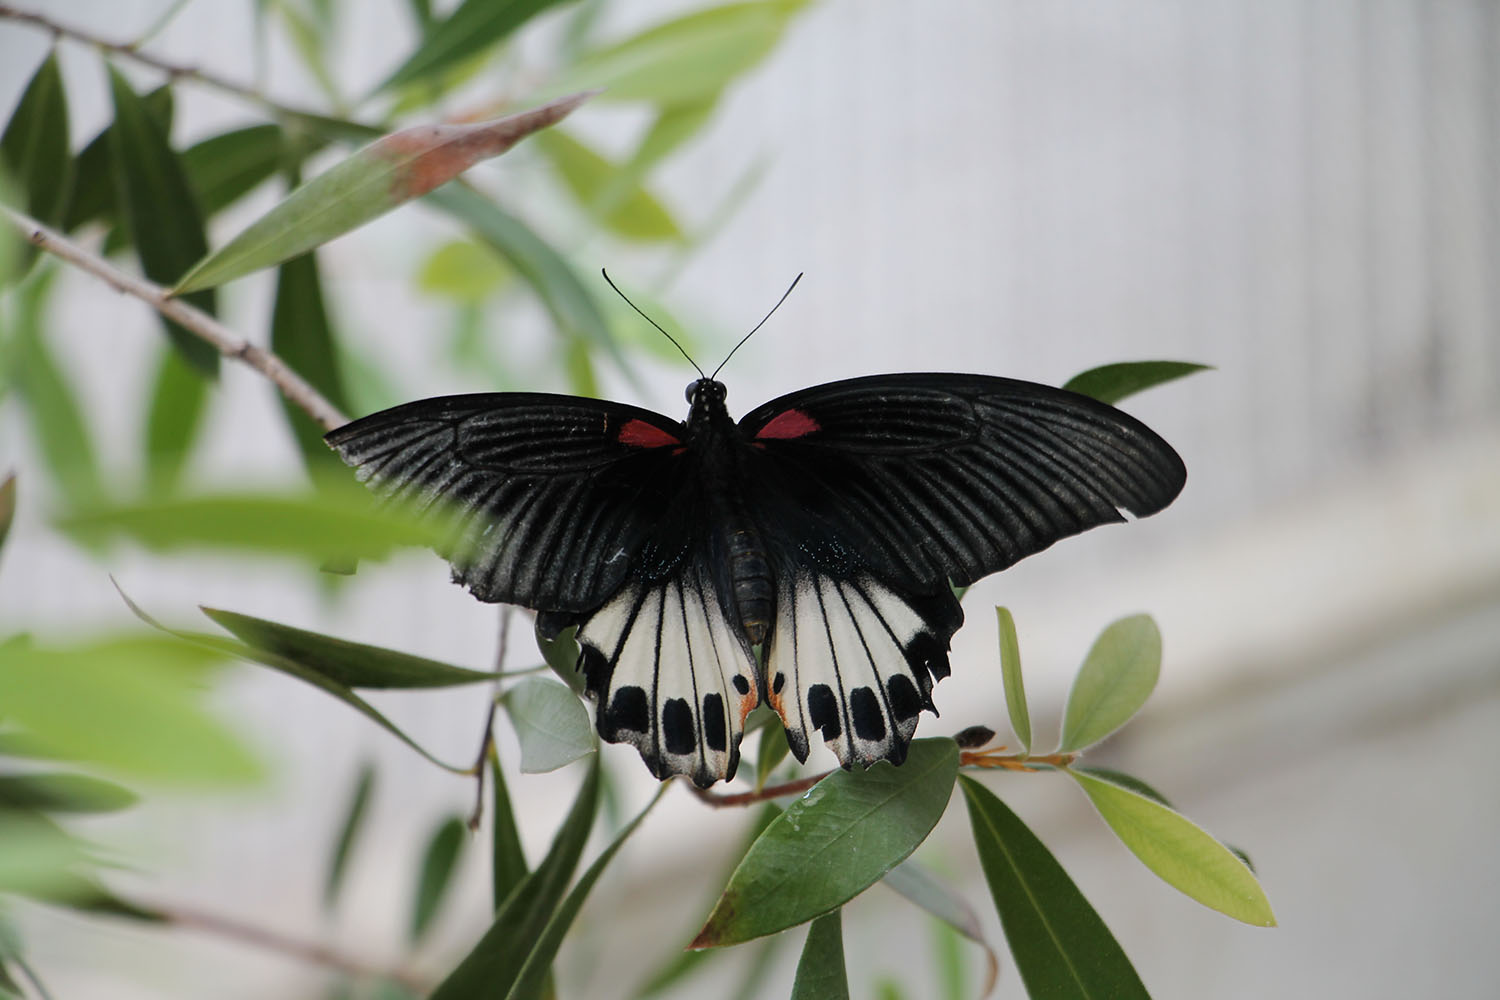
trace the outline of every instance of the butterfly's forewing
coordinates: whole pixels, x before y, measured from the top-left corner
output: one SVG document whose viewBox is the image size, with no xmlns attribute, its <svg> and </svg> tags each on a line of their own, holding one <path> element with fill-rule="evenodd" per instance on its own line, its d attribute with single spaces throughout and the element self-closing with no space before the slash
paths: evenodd
<svg viewBox="0 0 1500 1000">
<path fill-rule="evenodd" d="M 792 749 L 805 760 L 809 731 L 816 730 L 844 764 L 903 759 L 921 707 L 931 708 L 931 685 L 948 674 L 947 645 L 963 618 L 949 584 L 969 584 L 1086 528 L 1123 519 L 1120 508 L 1145 517 L 1174 499 L 1186 479 L 1182 463 L 1170 446 L 1133 417 L 1083 396 L 1031 383 L 980 375 L 908 374 L 851 379 L 802 390 L 758 407 L 738 424 L 749 451 L 746 498 L 776 563 L 778 607 L 765 667 L 769 700 L 783 717 Z"/>
<path fill-rule="evenodd" d="M 453 564 L 454 576 L 482 600 L 549 610 L 579 612 L 593 610 L 618 590 L 647 547 L 663 575 L 684 559 L 690 544 L 687 521 L 662 519 L 684 493 L 683 425 L 658 414 L 623 404 L 550 394 L 499 393 L 441 397 L 414 402 L 361 418 L 330 433 L 325 439 L 379 496 L 422 513 L 432 511 L 455 519 L 455 534 L 444 552 Z"/>
</svg>

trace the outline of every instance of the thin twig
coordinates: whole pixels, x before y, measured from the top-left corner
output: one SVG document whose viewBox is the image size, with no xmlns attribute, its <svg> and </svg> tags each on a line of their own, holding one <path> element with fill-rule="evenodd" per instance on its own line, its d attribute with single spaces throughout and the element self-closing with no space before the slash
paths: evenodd
<svg viewBox="0 0 1500 1000">
<path fill-rule="evenodd" d="M 8 4 L 0 4 L 0 19 L 33 25 L 58 37 L 66 38 L 111 52 L 162 72 L 174 79 L 188 79 L 233 94 L 255 103 L 276 114 L 287 116 L 306 116 L 320 113 L 282 104 L 250 86 L 236 82 L 198 67 L 169 61 L 142 51 L 138 48 L 139 42 L 121 42 L 101 37 L 86 29 L 63 24 L 42 13 L 18 9 Z"/>
<path fill-rule="evenodd" d="M 809 789 L 833 772 L 829 771 L 777 785 L 766 786 L 756 791 L 736 794 L 722 794 L 699 788 L 691 784 L 687 785 L 701 801 L 716 808 L 723 808 L 744 806 L 800 793 Z"/>
<path fill-rule="evenodd" d="M 471 833 L 477 831 L 483 817 L 486 774 L 486 764 L 489 759 L 494 739 L 494 722 L 498 701 L 500 682 L 498 675 L 492 685 L 487 707 L 486 721 L 479 750 L 474 767 L 476 779 L 475 806 L 466 822 Z M 507 652 L 511 614 L 511 607 L 503 604 L 499 610 L 499 627 L 496 653 L 494 662 L 496 674 L 500 674 Z"/>
<path fill-rule="evenodd" d="M 183 929 L 201 931 L 334 969 L 359 978 L 391 981 L 419 994 L 424 994 L 432 985 L 407 971 L 397 968 L 383 968 L 339 952 L 326 946 L 296 939 L 268 929 L 247 924 L 220 915 L 183 907 L 153 907 L 152 911 L 164 917 L 169 925 Z"/>
<path fill-rule="evenodd" d="M 275 354 L 250 342 L 206 312 L 172 296 L 168 289 L 125 272 L 34 219 L 8 207 L 0 206 L 9 220 L 37 247 L 103 280 L 118 291 L 141 300 L 185 329 L 211 344 L 224 356 L 240 361 L 264 375 L 273 382 L 285 398 L 327 431 L 345 424 L 348 418 Z"/>
</svg>

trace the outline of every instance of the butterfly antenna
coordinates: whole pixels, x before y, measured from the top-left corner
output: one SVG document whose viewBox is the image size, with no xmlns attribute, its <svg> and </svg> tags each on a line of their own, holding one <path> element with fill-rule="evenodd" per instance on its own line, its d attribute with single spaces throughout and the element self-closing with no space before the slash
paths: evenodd
<svg viewBox="0 0 1500 1000">
<path fill-rule="evenodd" d="M 701 378 L 705 376 L 702 370 L 685 350 L 664 328 L 632 302 L 618 287 L 609 276 L 606 269 L 601 268 L 601 273 L 608 284 L 629 306 L 666 337 L 684 356 L 697 371 Z"/>
<path fill-rule="evenodd" d="M 736 351 L 756 332 L 764 325 L 791 293 L 803 276 L 803 273 L 799 273 L 785 292 L 778 301 L 760 322 L 739 341 L 724 360 L 714 371 L 710 378 L 716 378 L 717 374 L 725 366 Z"/>
</svg>

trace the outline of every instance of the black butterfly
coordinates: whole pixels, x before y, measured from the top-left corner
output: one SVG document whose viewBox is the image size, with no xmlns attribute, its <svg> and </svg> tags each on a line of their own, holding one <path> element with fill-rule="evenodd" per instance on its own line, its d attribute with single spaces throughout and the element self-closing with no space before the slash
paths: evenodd
<svg viewBox="0 0 1500 1000">
<path fill-rule="evenodd" d="M 763 699 L 781 715 L 793 754 L 804 762 L 815 729 L 846 768 L 885 759 L 900 764 L 935 682 L 949 675 L 947 649 L 964 616 L 953 592 L 1089 527 L 1159 512 L 1185 484 L 1185 467 L 1170 445 L 1133 417 L 1088 397 L 1033 383 L 980 374 L 871 375 L 803 389 L 762 405 L 735 424 L 726 409 L 724 384 L 706 376 L 689 385 L 687 422 L 621 403 L 551 394 L 503 393 L 450 396 L 412 402 L 351 422 L 325 438 L 376 492 L 390 501 L 457 511 L 459 528 L 447 548 L 455 576 L 481 600 L 535 608 L 544 636 L 577 624 L 587 690 L 597 703 L 597 729 L 603 740 L 633 743 L 657 778 L 686 773 L 701 788 L 735 775 L 745 716 Z"/>
</svg>

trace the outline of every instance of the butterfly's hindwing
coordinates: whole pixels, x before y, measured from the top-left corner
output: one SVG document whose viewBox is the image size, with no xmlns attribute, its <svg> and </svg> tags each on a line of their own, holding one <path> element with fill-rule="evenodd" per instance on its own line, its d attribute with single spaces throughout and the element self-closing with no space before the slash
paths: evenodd
<svg viewBox="0 0 1500 1000">
<path fill-rule="evenodd" d="M 947 653 L 950 637 L 963 619 L 955 599 L 906 600 L 868 575 L 845 579 L 803 569 L 785 572 L 778 587 L 777 616 L 765 663 L 768 702 L 782 717 L 790 747 L 799 761 L 806 761 L 811 735 L 819 736 L 837 756 L 842 767 L 866 766 L 883 759 L 901 764 L 923 708 L 935 711 L 931 698 L 932 686 L 949 673 Z"/>
<path fill-rule="evenodd" d="M 596 700 L 597 731 L 605 741 L 633 744 L 657 778 L 686 773 L 702 788 L 734 776 L 745 718 L 758 702 L 755 666 L 749 647 L 726 616 L 707 573 L 695 559 L 679 574 L 655 583 L 631 582 L 596 612 L 583 618 L 577 636 L 583 650 L 580 664 L 590 696 Z"/>
</svg>

